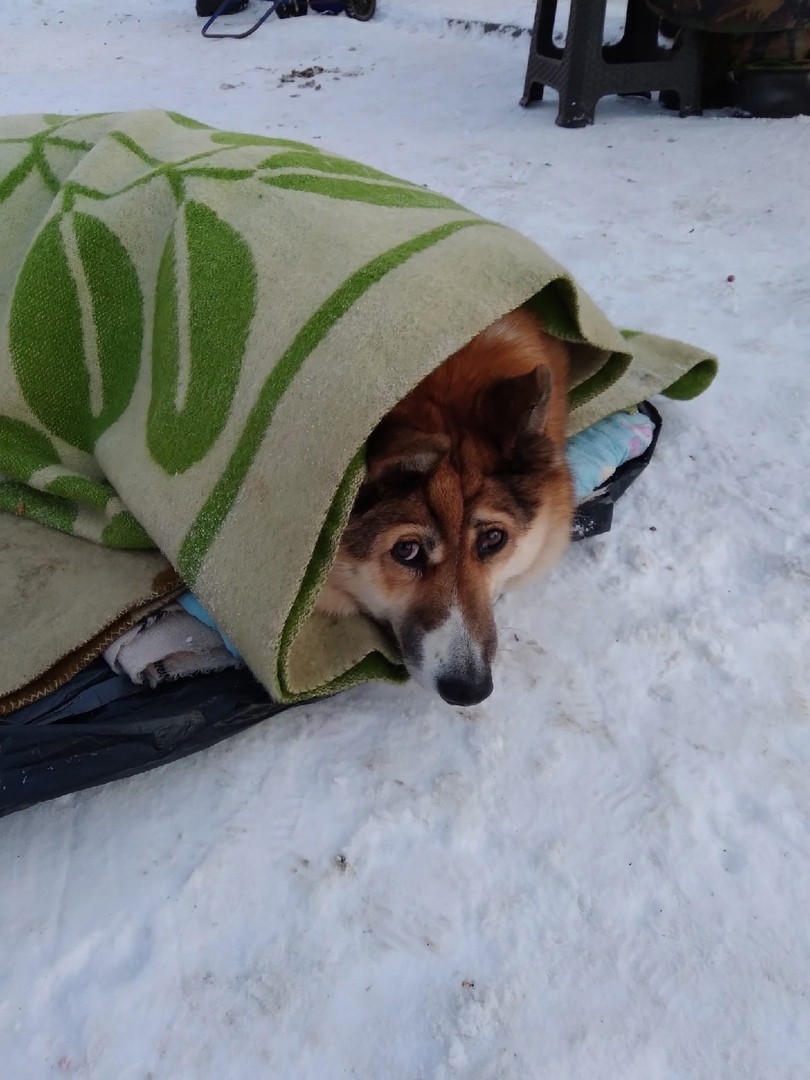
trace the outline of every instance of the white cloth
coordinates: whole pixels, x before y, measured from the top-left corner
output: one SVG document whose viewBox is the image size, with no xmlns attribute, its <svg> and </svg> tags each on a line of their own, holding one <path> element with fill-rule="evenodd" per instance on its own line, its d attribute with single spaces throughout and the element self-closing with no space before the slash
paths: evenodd
<svg viewBox="0 0 810 1080">
<path fill-rule="evenodd" d="M 135 684 L 146 684 L 153 687 L 167 681 L 191 675 L 209 673 L 244 665 L 228 651 L 218 633 L 189 614 L 178 604 L 172 603 L 145 618 L 110 645 L 104 653 L 104 658 L 115 673 L 128 676 Z"/>
</svg>

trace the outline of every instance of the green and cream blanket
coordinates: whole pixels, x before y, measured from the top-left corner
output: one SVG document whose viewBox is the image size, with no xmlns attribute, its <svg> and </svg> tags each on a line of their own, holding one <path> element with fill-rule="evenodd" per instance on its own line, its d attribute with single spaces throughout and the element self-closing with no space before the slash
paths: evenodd
<svg viewBox="0 0 810 1080">
<path fill-rule="evenodd" d="M 0 503 L 0 602 L 0 703 L 68 657 L 86 656 L 127 617 L 187 584 L 196 593 L 275 697 L 283 701 L 329 692 L 367 679 L 402 675 L 373 624 L 360 617 L 335 622 L 311 613 L 363 473 L 363 443 L 380 418 L 422 378 L 493 320 L 527 301 L 533 303 L 552 332 L 573 343 L 572 431 L 658 392 L 687 399 L 709 385 L 717 365 L 704 352 L 656 336 L 620 334 L 560 265 L 531 241 L 424 188 L 300 142 L 215 130 L 180 115 L 152 110 L 128 114 L 19 116 L 0 120 Z"/>
</svg>

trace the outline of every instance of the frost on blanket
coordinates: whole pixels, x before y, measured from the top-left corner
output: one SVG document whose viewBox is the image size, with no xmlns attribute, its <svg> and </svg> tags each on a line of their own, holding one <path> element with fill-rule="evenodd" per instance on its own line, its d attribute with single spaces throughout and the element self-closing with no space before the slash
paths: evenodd
<svg viewBox="0 0 810 1080">
<path fill-rule="evenodd" d="M 402 678 L 402 670 L 374 626 L 361 617 L 334 622 L 310 613 L 362 476 L 364 441 L 381 417 L 423 377 L 497 317 L 531 300 L 552 332 L 573 343 L 572 431 L 658 392 L 689 398 L 711 382 L 716 362 L 699 350 L 651 335 L 622 336 L 562 268 L 535 244 L 511 230 L 479 218 L 444 196 L 302 143 L 214 130 L 174 113 L 150 111 L 81 117 L 29 116 L 0 119 L 0 480 L 0 509 L 120 551 L 122 574 L 141 549 L 157 547 L 206 605 L 260 680 L 282 701 L 333 691 L 370 678 Z M 73 641 L 53 640 L 53 660 L 99 633 L 98 614 L 85 626 L 75 588 L 62 599 L 76 611 Z M 25 621 L 2 628 L 2 648 L 25 649 Z M 54 560 L 60 559 L 60 533 L 54 530 Z M 0 694 L 14 688 L 13 672 Z M 121 613 L 120 596 L 108 619 Z"/>
</svg>

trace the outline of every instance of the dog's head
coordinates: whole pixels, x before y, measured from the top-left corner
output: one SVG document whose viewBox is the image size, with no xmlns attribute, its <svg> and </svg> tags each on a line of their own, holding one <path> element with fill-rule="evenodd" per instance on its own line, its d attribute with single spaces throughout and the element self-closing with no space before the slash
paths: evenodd
<svg viewBox="0 0 810 1080">
<path fill-rule="evenodd" d="M 361 610 L 390 632 L 397 643 L 409 673 L 424 687 L 437 690 L 448 703 L 467 706 L 484 700 L 492 691 L 491 663 L 497 647 L 492 606 L 496 597 L 509 585 L 554 561 L 567 543 L 571 512 L 570 480 L 559 443 L 549 437 L 545 427 L 552 386 L 547 368 L 541 365 L 525 374 L 500 380 L 479 389 L 460 411 L 433 396 L 416 393 L 395 408 L 374 431 L 367 448 L 367 471 L 326 586 L 332 610 Z"/>
</svg>

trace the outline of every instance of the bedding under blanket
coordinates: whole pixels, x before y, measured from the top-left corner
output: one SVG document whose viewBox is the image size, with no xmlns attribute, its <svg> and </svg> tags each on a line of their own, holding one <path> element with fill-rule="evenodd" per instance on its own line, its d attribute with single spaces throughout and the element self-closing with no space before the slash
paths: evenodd
<svg viewBox="0 0 810 1080">
<path fill-rule="evenodd" d="M 38 670 L 30 662 L 31 632 L 24 604 L 0 626 L 4 664 L 0 695 L 8 694 L 93 638 L 127 611 L 154 600 L 155 565 L 143 563 L 146 550 L 157 548 L 211 612 L 255 673 L 280 702 L 326 693 L 372 678 L 402 678 L 403 670 L 374 626 L 362 617 L 334 621 L 311 613 L 362 476 L 364 442 L 381 417 L 429 372 L 500 315 L 530 301 L 553 333 L 573 344 L 571 432 L 660 391 L 676 398 L 692 398 L 712 381 L 717 363 L 698 349 L 650 335 L 620 333 L 560 266 L 528 238 L 469 212 L 449 198 L 314 147 L 283 139 L 214 130 L 177 114 L 151 111 L 78 117 L 26 116 L 0 119 L 0 510 L 52 527 L 41 572 L 64 615 L 49 638 L 44 613 L 36 613 Z M 133 579 L 131 595 L 94 596 L 89 616 L 81 596 L 93 588 L 95 551 L 117 549 L 122 581 Z M 20 544 L 0 550 L 0 574 L 20 574 Z"/>
</svg>

